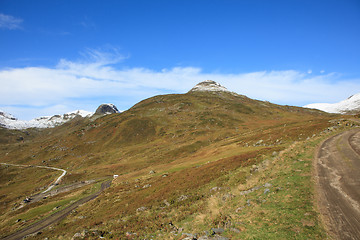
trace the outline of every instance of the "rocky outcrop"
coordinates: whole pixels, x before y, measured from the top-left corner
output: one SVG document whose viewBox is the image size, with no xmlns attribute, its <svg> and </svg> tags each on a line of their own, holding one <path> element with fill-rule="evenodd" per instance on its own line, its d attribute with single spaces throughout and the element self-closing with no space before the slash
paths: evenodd
<svg viewBox="0 0 360 240">
<path fill-rule="evenodd" d="M 99 115 L 110 114 L 116 113 L 120 113 L 120 112 L 115 105 L 111 104 L 101 104 L 97 109 L 95 113 L 95 114 Z"/>
<path fill-rule="evenodd" d="M 188 92 L 202 92 L 206 91 L 215 92 L 230 92 L 228 89 L 216 82 L 212 80 L 207 80 L 199 83 Z"/>
</svg>

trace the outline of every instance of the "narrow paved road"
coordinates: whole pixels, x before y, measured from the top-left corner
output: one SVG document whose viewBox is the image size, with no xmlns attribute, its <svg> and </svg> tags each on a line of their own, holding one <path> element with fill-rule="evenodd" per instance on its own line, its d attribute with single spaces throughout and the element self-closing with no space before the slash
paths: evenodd
<svg viewBox="0 0 360 240">
<path fill-rule="evenodd" d="M 30 234 L 35 233 L 46 227 L 50 226 L 50 225 L 63 219 L 73 210 L 77 208 L 78 206 L 87 202 L 99 196 L 102 191 L 110 186 L 111 182 L 111 180 L 110 180 L 103 183 L 102 182 L 101 188 L 99 191 L 79 200 L 71 205 L 60 211 L 55 213 L 44 219 L 29 226 L 24 228 L 19 231 L 12 234 L 4 238 L 3 240 L 16 240 L 21 239 L 26 236 Z"/>
<path fill-rule="evenodd" d="M 324 217 L 325 222 L 330 233 L 335 239 L 360 239 L 360 129 L 355 129 L 334 136 L 324 141 L 317 152 L 316 165 L 318 180 L 319 206 L 321 213 Z"/>
</svg>

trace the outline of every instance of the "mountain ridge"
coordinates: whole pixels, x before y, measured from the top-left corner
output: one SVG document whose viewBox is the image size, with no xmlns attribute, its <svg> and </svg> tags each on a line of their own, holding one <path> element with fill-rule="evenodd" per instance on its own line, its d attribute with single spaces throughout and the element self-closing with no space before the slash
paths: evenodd
<svg viewBox="0 0 360 240">
<path fill-rule="evenodd" d="M 348 98 L 337 103 L 316 103 L 310 104 L 303 106 L 306 108 L 311 108 L 316 109 L 330 113 L 343 114 L 356 114 L 360 113 L 360 92 L 349 97 Z"/>
<path fill-rule="evenodd" d="M 19 129 L 17 130 L 32 128 L 52 128 L 63 124 L 77 117 L 89 118 L 95 115 L 99 116 L 100 115 L 116 113 L 121 113 L 114 104 L 102 104 L 97 108 L 96 113 L 83 110 L 77 110 L 62 114 L 59 114 L 51 116 L 43 116 L 32 119 L 28 121 L 24 120 L 20 120 L 15 117 L 11 114 L 4 111 L 0 110 L 0 127 L 11 129 Z"/>
</svg>

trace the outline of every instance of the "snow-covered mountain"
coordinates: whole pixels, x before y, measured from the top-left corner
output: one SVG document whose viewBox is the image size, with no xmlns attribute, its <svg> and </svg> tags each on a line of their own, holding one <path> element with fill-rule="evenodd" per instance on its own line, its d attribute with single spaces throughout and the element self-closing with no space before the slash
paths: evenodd
<svg viewBox="0 0 360 240">
<path fill-rule="evenodd" d="M 207 80 L 199 83 L 190 90 L 189 92 L 203 91 L 220 92 L 218 91 L 226 92 L 230 92 L 228 89 L 216 82 L 211 80 Z"/>
<path fill-rule="evenodd" d="M 351 114 L 353 114 L 360 113 L 360 92 L 356 94 L 351 96 L 347 99 L 340 102 L 331 104 L 329 103 L 318 103 L 310 104 L 303 107 L 317 109 L 330 113 Z"/>
<path fill-rule="evenodd" d="M 57 126 L 62 124 L 78 116 L 85 117 L 89 117 L 93 115 L 93 113 L 88 111 L 80 110 L 70 112 L 60 115 L 48 116 L 36 118 L 28 121 L 20 120 L 19 120 L 10 114 L 0 110 L 0 127 L 3 127 L 11 129 L 15 129 L 38 128 L 49 128 Z"/>
<path fill-rule="evenodd" d="M 53 127 L 58 126 L 74 118 L 79 116 L 84 118 L 87 117 L 91 117 L 95 114 L 100 115 L 116 113 L 121 113 L 114 104 L 101 104 L 97 109 L 95 113 L 87 111 L 82 110 L 78 110 L 70 112 L 60 115 L 48 116 L 36 118 L 28 121 L 20 120 L 10 114 L 0 110 L 0 127 L 11 129 L 16 129 L 37 128 L 49 128 Z"/>
</svg>

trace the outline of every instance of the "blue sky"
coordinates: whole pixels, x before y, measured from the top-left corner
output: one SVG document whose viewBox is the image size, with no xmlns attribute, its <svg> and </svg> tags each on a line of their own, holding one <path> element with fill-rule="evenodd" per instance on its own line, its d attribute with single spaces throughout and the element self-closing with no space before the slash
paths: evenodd
<svg viewBox="0 0 360 240">
<path fill-rule="evenodd" d="M 197 83 L 209 79 L 217 81 L 231 90 L 249 97 L 276 103 L 301 106 L 312 102 L 336 102 L 360 91 L 360 0 L 318 1 L 314 0 L 260 1 L 210 0 L 204 1 L 174 0 L 160 1 L 120 0 L 116 1 L 0 0 L 0 109 L 7 111 L 21 119 L 29 119 L 40 116 L 57 114 L 79 109 L 94 111 L 99 104 L 107 102 L 114 103 L 119 109 L 126 110 L 140 100 L 157 94 L 184 93 Z"/>
</svg>

